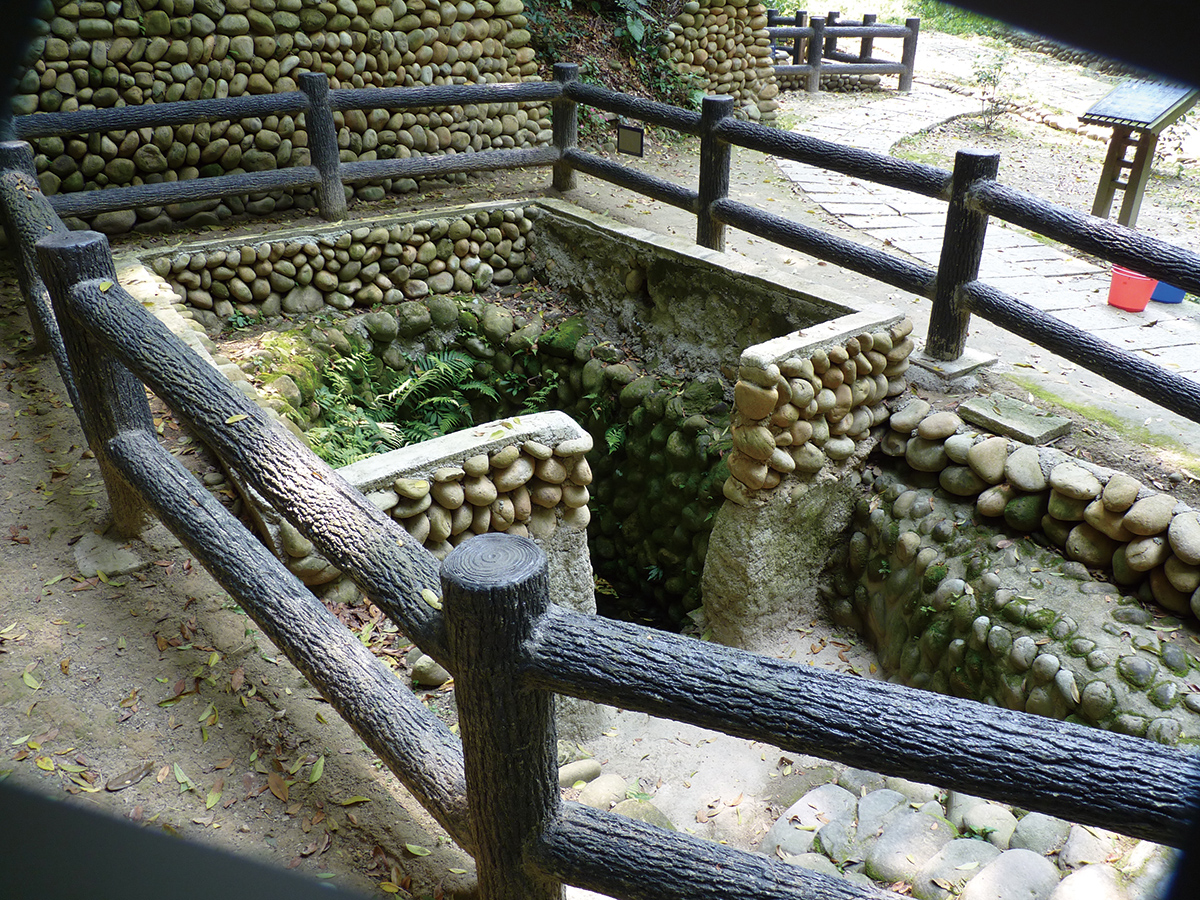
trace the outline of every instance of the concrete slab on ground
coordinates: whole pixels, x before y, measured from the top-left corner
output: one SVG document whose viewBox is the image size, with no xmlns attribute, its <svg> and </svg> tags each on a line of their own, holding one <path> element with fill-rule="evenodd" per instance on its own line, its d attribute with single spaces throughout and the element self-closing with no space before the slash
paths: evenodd
<svg viewBox="0 0 1200 900">
<path fill-rule="evenodd" d="M 964 420 L 988 430 L 997 435 L 1012 437 L 1025 443 L 1043 444 L 1070 432 L 1071 426 L 1070 420 L 1046 412 L 1033 405 L 996 393 L 986 397 L 976 397 L 966 401 L 958 406 L 958 413 Z"/>
</svg>

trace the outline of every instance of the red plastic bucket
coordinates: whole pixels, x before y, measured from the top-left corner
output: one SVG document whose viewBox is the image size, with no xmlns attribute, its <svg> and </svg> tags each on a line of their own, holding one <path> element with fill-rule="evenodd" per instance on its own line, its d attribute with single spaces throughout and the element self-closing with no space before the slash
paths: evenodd
<svg viewBox="0 0 1200 900">
<path fill-rule="evenodd" d="M 1141 312 L 1146 308 L 1156 284 L 1156 280 L 1114 265 L 1112 271 L 1110 289 L 1107 304 L 1128 311 Z"/>
</svg>

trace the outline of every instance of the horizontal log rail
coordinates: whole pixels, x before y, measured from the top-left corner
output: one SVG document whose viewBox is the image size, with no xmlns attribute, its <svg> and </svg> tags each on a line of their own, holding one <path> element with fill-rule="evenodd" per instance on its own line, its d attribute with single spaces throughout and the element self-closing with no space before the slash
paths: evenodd
<svg viewBox="0 0 1200 900">
<path fill-rule="evenodd" d="M 49 200 L 57 215 L 83 217 L 111 211 L 227 197 L 250 193 L 311 187 L 321 184 L 321 175 L 317 168 L 308 165 L 290 168 L 152 184 L 135 185 L 54 195 Z"/>
<path fill-rule="evenodd" d="M 886 774 L 918 780 L 1177 847 L 1186 835 L 1190 796 L 1178 786 L 1200 784 L 1200 756 L 1137 738 L 884 682 L 846 675 L 610 620 L 587 617 L 554 606 L 536 623 L 520 664 L 530 686 L 684 722 Z"/>
<path fill-rule="evenodd" d="M 565 152 L 563 158 L 576 170 L 695 214 L 698 209 L 698 192 L 622 165 L 602 157 L 574 149 Z"/>
<path fill-rule="evenodd" d="M 619 93 L 603 87 L 573 80 L 564 85 L 564 95 L 567 99 L 623 116 L 632 118 L 694 136 L 700 135 L 701 113 Z"/>
<path fill-rule="evenodd" d="M 907 70 L 902 63 L 881 60 L 862 62 L 824 62 L 820 68 L 821 74 L 848 75 L 876 74 L 885 75 L 901 75 Z M 805 65 L 783 65 L 774 67 L 777 75 L 806 75 L 811 73 L 811 69 Z"/>
<path fill-rule="evenodd" d="M 713 203 L 713 214 L 720 221 L 781 245 L 835 264 L 915 294 L 932 300 L 937 274 L 936 270 L 803 224 L 755 208 L 734 200 L 724 199 Z"/>
<path fill-rule="evenodd" d="M 309 97 L 301 91 L 282 93 L 202 100 L 195 100 L 66 112 L 41 113 L 16 117 L 13 121 L 15 137 L 22 140 L 83 134 L 99 131 L 128 130 L 162 125 L 173 126 L 261 116 L 305 113 L 310 107 Z"/>
<path fill-rule="evenodd" d="M 608 895 L 636 900 L 858 900 L 895 900 L 896 894 L 791 865 L 778 859 L 743 852 L 682 832 L 666 832 L 639 821 L 572 803 L 563 803 L 557 815 L 530 844 L 530 863 L 564 882 Z"/>
<path fill-rule="evenodd" d="M 993 180 L 974 183 L 965 195 L 965 202 L 971 208 L 1015 224 L 1073 247 L 1200 295 L 1200 255 L 1122 225 L 1048 202 L 1036 196 Z"/>
<path fill-rule="evenodd" d="M 369 88 L 346 88 L 330 91 L 330 106 L 333 110 L 368 109 L 409 109 L 479 104 L 531 102 L 543 102 L 556 99 L 562 91 L 555 82 L 516 82 L 469 85 L 455 85 L 415 87 Z"/>
<path fill-rule="evenodd" d="M 785 863 L 561 801 L 553 760 L 557 740 L 547 701 L 552 692 L 610 704 L 853 765 L 924 781 L 1175 846 L 1190 847 L 1195 811 L 1191 797 L 1200 778 L 1200 756 L 1137 738 L 770 658 L 632 624 L 586 616 L 550 605 L 544 553 L 530 540 L 492 533 L 462 544 L 445 560 L 442 575 L 447 629 L 458 664 L 457 692 L 471 816 L 477 824 L 478 858 L 489 862 L 479 881 L 484 900 L 558 900 L 561 881 L 624 898 L 845 900 L 887 897 L 879 890 L 805 872 Z"/>
<path fill-rule="evenodd" d="M 549 167 L 559 161 L 559 152 L 553 148 L 530 148 L 481 151 L 476 153 L 450 153 L 440 156 L 426 156 L 380 160 L 368 160 L 341 164 L 339 172 L 342 183 L 351 183 L 389 178 L 401 178 L 434 177 L 463 172 L 467 173 L 524 168 Z"/>
<path fill-rule="evenodd" d="M 861 38 L 865 37 L 906 38 L 912 35 L 911 29 L 902 25 L 866 25 L 839 22 L 831 24 L 827 19 L 822 32 L 827 36 L 835 36 L 839 38 Z M 768 33 L 773 38 L 810 38 L 815 34 L 813 26 L 778 26 L 768 25 Z"/>
<path fill-rule="evenodd" d="M 986 283 L 975 281 L 958 288 L 958 301 L 966 310 L 1081 366 L 1104 375 L 1109 380 L 1173 412 L 1193 421 L 1200 422 L 1200 384 L 1162 367 L 1139 355 L 1122 350 L 1088 332 L 1070 325 Z"/>
<path fill-rule="evenodd" d="M 877 152 L 852 147 L 799 133 L 764 127 L 755 123 L 729 117 L 721 120 L 715 132 L 717 138 L 735 145 L 781 158 L 816 166 L 828 170 L 938 199 L 949 199 L 952 172 L 938 167 L 904 160 Z"/>
</svg>

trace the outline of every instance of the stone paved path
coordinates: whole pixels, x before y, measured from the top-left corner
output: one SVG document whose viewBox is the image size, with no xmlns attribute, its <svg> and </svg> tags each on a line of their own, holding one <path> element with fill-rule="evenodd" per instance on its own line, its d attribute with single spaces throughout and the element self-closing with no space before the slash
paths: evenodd
<svg viewBox="0 0 1200 900">
<path fill-rule="evenodd" d="M 1200 381 L 1200 320 L 1189 315 L 1195 305 L 1151 303 L 1144 313 L 1129 313 L 1107 305 L 1109 269 L 1071 255 L 1032 237 L 1029 233 L 993 219 L 989 224 L 980 278 L 1034 306 L 1129 351 L 1143 355 L 1179 374 Z M 979 111 L 980 100 L 936 86 L 939 74 L 970 78 L 963 43 L 939 35 L 936 47 L 927 47 L 922 35 L 924 56 L 918 58 L 919 75 L 910 94 L 886 93 L 877 102 L 809 120 L 796 128 L 804 134 L 887 154 L 901 139 L 956 117 Z M 937 266 L 944 228 L 946 203 L 799 163 L 779 161 L 780 171 L 831 215 L 928 265 Z M 1030 96 L 1077 116 L 1111 89 L 1110 81 L 1088 75 L 1086 71 L 1049 60 L 1045 66 L 1022 62 L 1021 85 Z"/>
</svg>

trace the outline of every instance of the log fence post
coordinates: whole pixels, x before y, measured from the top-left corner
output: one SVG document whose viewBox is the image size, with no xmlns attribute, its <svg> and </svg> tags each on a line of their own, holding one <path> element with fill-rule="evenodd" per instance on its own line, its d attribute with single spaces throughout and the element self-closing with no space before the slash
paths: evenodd
<svg viewBox="0 0 1200 900">
<path fill-rule="evenodd" d="M 985 240 L 988 215 L 968 209 L 964 200 L 972 184 L 982 180 L 994 180 L 998 171 L 999 153 L 979 150 L 961 150 L 956 154 L 951 192 L 925 348 L 926 355 L 939 360 L 956 360 L 964 353 L 971 312 L 962 308 L 957 297 L 959 287 L 977 279 Z"/>
<path fill-rule="evenodd" d="M 813 33 L 809 40 L 807 51 L 807 61 L 809 68 L 806 83 L 806 92 L 811 93 L 818 93 L 820 86 L 820 81 L 823 56 L 824 38 L 826 19 L 822 17 L 811 17 L 810 22 Z"/>
<path fill-rule="evenodd" d="M 920 24 L 920 17 L 907 18 L 905 24 L 909 33 L 903 38 L 902 55 L 901 62 L 904 67 L 904 71 L 899 77 L 898 90 L 902 92 L 911 91 L 915 68 L 916 55 Z"/>
<path fill-rule="evenodd" d="M 837 38 L 836 31 L 828 31 L 829 26 L 836 26 L 840 17 L 840 11 L 830 11 L 826 18 L 826 32 L 823 43 L 823 58 L 833 58 L 837 50 Z"/>
<path fill-rule="evenodd" d="M 16 250 L 18 280 L 24 294 L 34 336 L 34 349 L 39 353 L 51 348 L 52 344 L 44 314 L 37 307 L 40 301 L 47 300 L 46 289 L 37 270 L 35 260 L 26 242 L 22 240 L 16 223 L 5 210 L 12 198 L 0 199 L 0 221 L 6 230 L 10 246 Z M 31 144 L 14 139 L 0 140 L 0 177 L 9 173 L 19 173 L 27 177 L 31 183 L 37 184 L 37 175 L 33 151 Z M 7 184 L 0 190 L 13 190 L 13 185 Z"/>
<path fill-rule="evenodd" d="M 80 388 L 78 413 L 87 441 L 97 459 L 109 499 L 113 525 L 122 536 L 137 536 L 150 517 L 145 502 L 111 462 L 107 443 L 122 433 L 141 431 L 153 435 L 153 423 L 143 384 L 106 348 L 91 335 L 91 330 L 70 313 L 70 294 L 81 289 L 112 291 L 111 303 L 134 302 L 119 286 L 108 240 L 100 232 L 83 231 L 50 234 L 37 242 L 37 259 L 53 305 L 72 372 Z"/>
<path fill-rule="evenodd" d="M 337 144 L 337 132 L 330 107 L 328 78 L 324 73 L 309 72 L 298 75 L 298 87 L 308 97 L 309 107 L 305 114 L 305 126 L 308 136 L 312 163 L 318 170 L 321 180 L 317 188 L 317 198 L 320 214 L 326 221 L 337 221 L 345 218 L 347 211 L 345 189 L 340 174 L 340 156 Z"/>
<path fill-rule="evenodd" d="M 536 621 L 549 610 L 548 565 L 543 551 L 530 539 L 494 533 L 482 535 L 460 545 L 443 561 L 441 575 L 448 647 L 455 664 L 456 697 L 465 761 L 465 775 L 481 900 L 563 900 L 562 882 L 537 872 L 525 862 L 525 850 L 557 815 L 560 800 L 557 776 L 557 744 L 551 693 L 522 686 L 520 661 L 523 643 L 530 638 Z"/>
<path fill-rule="evenodd" d="M 724 249 L 725 226 L 712 216 L 712 205 L 715 201 L 727 198 L 730 180 L 731 144 L 716 137 L 715 128 L 719 122 L 733 114 L 734 102 L 732 96 L 705 96 L 702 103 L 700 128 L 701 146 L 699 170 L 698 196 L 697 244 L 707 248 L 720 251 Z"/>
<path fill-rule="evenodd" d="M 794 38 L 794 44 L 792 49 L 793 63 L 796 65 L 801 65 L 804 59 L 805 45 L 805 39 L 800 37 Z M 794 16 L 794 26 L 798 28 L 802 28 L 806 26 L 808 21 L 808 15 L 806 11 L 797 11 Z"/>
<path fill-rule="evenodd" d="M 576 187 L 576 175 L 574 169 L 565 157 L 566 151 L 576 149 L 578 142 L 578 103 L 564 95 L 567 85 L 578 79 L 578 65 L 571 63 L 555 63 L 553 69 L 553 78 L 564 89 L 564 94 L 551 102 L 552 116 L 552 140 L 561 157 L 552 166 L 552 188 L 563 193 L 572 190 Z"/>
<path fill-rule="evenodd" d="M 867 62 L 871 58 L 873 51 L 873 37 L 864 35 L 861 39 L 859 59 L 863 62 Z M 876 24 L 877 20 L 877 14 L 863 14 L 862 23 L 863 26 L 871 26 Z"/>
</svg>

